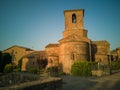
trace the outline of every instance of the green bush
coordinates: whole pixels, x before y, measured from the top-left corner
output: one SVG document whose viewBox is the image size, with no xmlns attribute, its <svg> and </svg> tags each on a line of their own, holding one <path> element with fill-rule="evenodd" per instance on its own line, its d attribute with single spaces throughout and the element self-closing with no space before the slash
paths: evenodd
<svg viewBox="0 0 120 90">
<path fill-rule="evenodd" d="M 88 61 L 83 62 L 77 61 L 78 62 L 74 62 L 74 64 L 72 66 L 71 70 L 71 74 L 74 76 L 91 76 L 92 74 L 91 72 L 93 67 L 94 66 L 97 64 L 94 62 L 86 62 Z"/>
<path fill-rule="evenodd" d="M 13 68 L 12 64 L 6 64 L 5 68 L 4 69 L 4 73 L 8 73 L 13 72 Z"/>
<path fill-rule="evenodd" d="M 33 74 L 37 74 L 38 70 L 35 68 L 31 68 L 28 72 Z"/>
<path fill-rule="evenodd" d="M 111 62 L 110 66 L 112 70 L 119 70 L 120 68 L 120 61 L 114 61 L 112 62 Z"/>
<path fill-rule="evenodd" d="M 17 72 L 21 72 L 21 68 L 16 68 L 15 71 Z"/>
<path fill-rule="evenodd" d="M 65 75 L 67 74 L 62 71 L 59 71 L 59 75 Z"/>
<path fill-rule="evenodd" d="M 4 71 L 5 66 L 8 64 L 12 63 L 12 56 L 8 53 L 2 53 L 1 51 L 0 60 L 0 72 L 3 73 Z"/>
</svg>

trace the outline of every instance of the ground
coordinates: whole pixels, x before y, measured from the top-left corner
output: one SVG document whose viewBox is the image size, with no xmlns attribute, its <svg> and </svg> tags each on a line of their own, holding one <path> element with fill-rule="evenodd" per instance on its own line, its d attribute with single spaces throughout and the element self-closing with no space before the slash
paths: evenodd
<svg viewBox="0 0 120 90">
<path fill-rule="evenodd" d="M 99 77 L 80 77 L 66 76 L 62 76 L 63 82 L 63 90 L 120 90 L 120 71 L 119 73 L 115 73 L 111 75 L 107 76 Z"/>
</svg>

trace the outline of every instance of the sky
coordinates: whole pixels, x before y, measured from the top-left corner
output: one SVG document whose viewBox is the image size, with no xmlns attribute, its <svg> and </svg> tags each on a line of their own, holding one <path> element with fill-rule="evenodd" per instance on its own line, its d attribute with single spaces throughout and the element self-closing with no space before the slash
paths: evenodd
<svg viewBox="0 0 120 90">
<path fill-rule="evenodd" d="M 92 41 L 99 40 L 107 40 L 110 44 L 110 46 L 111 50 L 116 49 L 114 48 L 120 47 L 120 37 L 119 39 L 120 33 L 120 0 L 0 0 L 0 49 L 1 51 L 6 49 L 14 45 L 17 45 L 26 47 L 31 48 L 35 50 L 44 50 L 46 45 L 50 43 L 58 43 L 58 40 L 62 39 L 62 32 L 63 32 L 65 28 L 64 23 L 64 10 L 83 9 L 85 10 L 84 19 L 84 28 L 89 31 L 88 32 L 88 39 L 89 37 Z"/>
</svg>

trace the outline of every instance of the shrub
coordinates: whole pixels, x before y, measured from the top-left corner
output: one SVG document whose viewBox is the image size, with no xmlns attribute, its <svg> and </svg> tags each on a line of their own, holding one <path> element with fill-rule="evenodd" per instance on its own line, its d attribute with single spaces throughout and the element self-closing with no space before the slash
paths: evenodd
<svg viewBox="0 0 120 90">
<path fill-rule="evenodd" d="M 2 72 L 3 74 L 5 66 L 8 64 L 12 63 L 12 56 L 8 53 L 2 53 L 1 51 L 1 55 L 0 58 L 1 56 L 0 61 L 0 72 Z"/>
<path fill-rule="evenodd" d="M 78 62 L 74 62 L 74 64 L 72 66 L 71 70 L 71 74 L 74 76 L 91 76 L 92 75 L 91 70 L 92 72 L 92 67 L 97 64 L 94 62 L 86 62 L 88 61 L 83 62 L 77 61 Z"/>
<path fill-rule="evenodd" d="M 67 74 L 62 71 L 59 71 L 59 75 L 65 75 Z"/>
<path fill-rule="evenodd" d="M 33 74 L 37 74 L 38 70 L 35 68 L 31 68 L 28 72 Z"/>
<path fill-rule="evenodd" d="M 17 72 L 21 72 L 21 68 L 16 68 L 15 71 Z"/>
<path fill-rule="evenodd" d="M 4 73 L 9 73 L 13 71 L 13 67 L 12 64 L 7 64 L 4 69 Z"/>
<path fill-rule="evenodd" d="M 120 68 L 120 61 L 114 61 L 112 62 L 111 62 L 110 66 L 112 70 L 119 70 Z"/>
</svg>

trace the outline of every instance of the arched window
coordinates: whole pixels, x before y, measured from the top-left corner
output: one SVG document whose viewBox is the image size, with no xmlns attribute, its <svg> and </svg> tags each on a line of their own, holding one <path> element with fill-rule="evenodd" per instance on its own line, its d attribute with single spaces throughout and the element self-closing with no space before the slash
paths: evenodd
<svg viewBox="0 0 120 90">
<path fill-rule="evenodd" d="M 72 14 L 72 23 L 76 23 L 76 15 L 74 14 Z"/>
<path fill-rule="evenodd" d="M 75 60 L 76 56 L 75 58 L 75 53 L 71 53 L 71 59 L 74 60 Z"/>
</svg>

